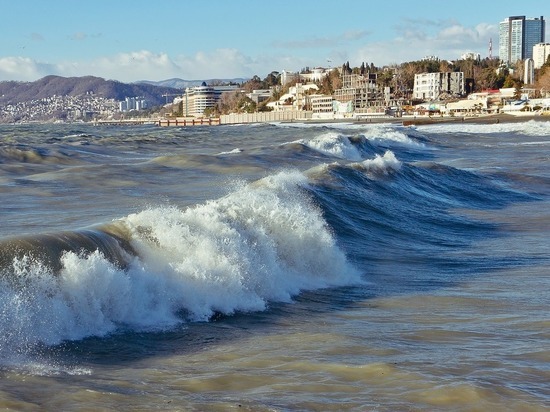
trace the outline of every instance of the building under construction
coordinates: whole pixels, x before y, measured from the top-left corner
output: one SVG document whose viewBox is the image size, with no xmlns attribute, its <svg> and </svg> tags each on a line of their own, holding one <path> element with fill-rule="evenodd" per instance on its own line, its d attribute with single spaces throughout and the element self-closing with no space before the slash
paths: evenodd
<svg viewBox="0 0 550 412">
<path fill-rule="evenodd" d="M 341 103 L 347 103 L 351 101 L 352 109 L 356 114 L 367 113 L 384 113 L 388 107 L 394 105 L 392 101 L 389 87 L 382 88 L 377 83 L 377 73 L 368 73 L 364 75 L 356 74 L 342 74 L 342 88 L 335 90 L 333 97 L 337 101 Z"/>
</svg>

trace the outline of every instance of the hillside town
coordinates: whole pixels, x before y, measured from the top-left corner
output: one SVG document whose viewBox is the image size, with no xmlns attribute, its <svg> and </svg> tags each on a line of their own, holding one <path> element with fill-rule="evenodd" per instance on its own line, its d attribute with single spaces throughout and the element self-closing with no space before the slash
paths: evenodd
<svg viewBox="0 0 550 412">
<path fill-rule="evenodd" d="M 271 73 L 269 82 L 254 79 L 244 84 L 206 84 L 186 88 L 156 111 L 144 113 L 143 109 L 148 108 L 148 103 L 143 97 L 127 97 L 121 101 L 96 95 L 92 92 L 77 96 L 54 96 L 22 102 L 0 105 L 0 120 L 4 122 L 26 122 L 51 120 L 61 122 L 89 121 L 110 122 L 135 121 L 136 117 L 163 125 L 206 124 L 214 124 L 306 120 L 370 120 L 378 118 L 413 116 L 444 117 L 468 117 L 500 113 L 525 114 L 548 114 L 550 110 L 550 79 L 550 47 L 550 43 L 544 43 L 545 29 L 545 18 L 527 18 L 523 16 L 512 16 L 500 22 L 499 57 L 492 57 L 492 38 L 489 42 L 489 56 L 482 61 L 480 54 L 468 53 L 453 62 L 440 60 L 436 55 L 422 58 L 415 67 L 425 71 L 404 74 L 403 66 L 377 68 L 363 64 L 358 68 L 351 68 L 348 63 L 336 68 L 315 67 L 295 72 L 285 70 Z M 477 76 L 481 68 L 496 78 L 500 76 L 502 87 L 495 87 L 495 80 L 484 88 Z M 513 33 L 518 27 L 529 36 L 518 36 Z"/>
<path fill-rule="evenodd" d="M 0 118 L 7 122 L 15 122 L 13 121 L 26 122 L 50 120 L 61 122 L 90 121 L 97 117 L 106 118 L 114 118 L 119 109 L 119 103 L 113 99 L 109 99 L 91 94 L 87 94 L 79 96 L 59 96 L 55 95 L 51 97 L 4 105 L 0 106 Z"/>
</svg>

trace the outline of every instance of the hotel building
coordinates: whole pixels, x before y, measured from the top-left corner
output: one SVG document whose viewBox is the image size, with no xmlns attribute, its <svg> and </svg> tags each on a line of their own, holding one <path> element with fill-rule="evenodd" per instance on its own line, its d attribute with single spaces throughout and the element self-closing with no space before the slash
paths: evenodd
<svg viewBox="0 0 550 412">
<path fill-rule="evenodd" d="M 239 86 L 208 86 L 203 82 L 201 86 L 187 88 L 181 100 L 183 104 L 183 115 L 187 117 L 192 116 L 197 117 L 201 117 L 206 109 L 215 107 L 216 104 L 220 98 L 222 93 L 237 90 Z"/>
</svg>

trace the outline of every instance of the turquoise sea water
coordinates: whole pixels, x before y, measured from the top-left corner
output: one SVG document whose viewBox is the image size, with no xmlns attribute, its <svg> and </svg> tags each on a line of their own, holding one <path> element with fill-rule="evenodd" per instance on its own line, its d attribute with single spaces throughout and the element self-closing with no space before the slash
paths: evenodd
<svg viewBox="0 0 550 412">
<path fill-rule="evenodd" d="M 542 410 L 550 409 L 550 297 L 549 286 L 550 266 L 550 122 L 430 125 L 411 128 L 388 124 L 284 124 L 175 128 L 74 125 L 3 125 L 0 133 L 0 407 L 17 410 L 249 410 L 253 411 Z"/>
</svg>

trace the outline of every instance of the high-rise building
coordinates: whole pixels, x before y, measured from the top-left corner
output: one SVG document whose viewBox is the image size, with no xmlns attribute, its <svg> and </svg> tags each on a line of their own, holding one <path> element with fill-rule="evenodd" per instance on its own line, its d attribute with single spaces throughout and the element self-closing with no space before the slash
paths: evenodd
<svg viewBox="0 0 550 412">
<path fill-rule="evenodd" d="M 501 61 L 509 64 L 513 64 L 522 59 L 533 58 L 533 48 L 536 44 L 544 42 L 545 38 L 545 22 L 543 16 L 539 18 L 527 18 L 524 16 L 512 16 L 499 23 L 499 57 Z"/>
</svg>

